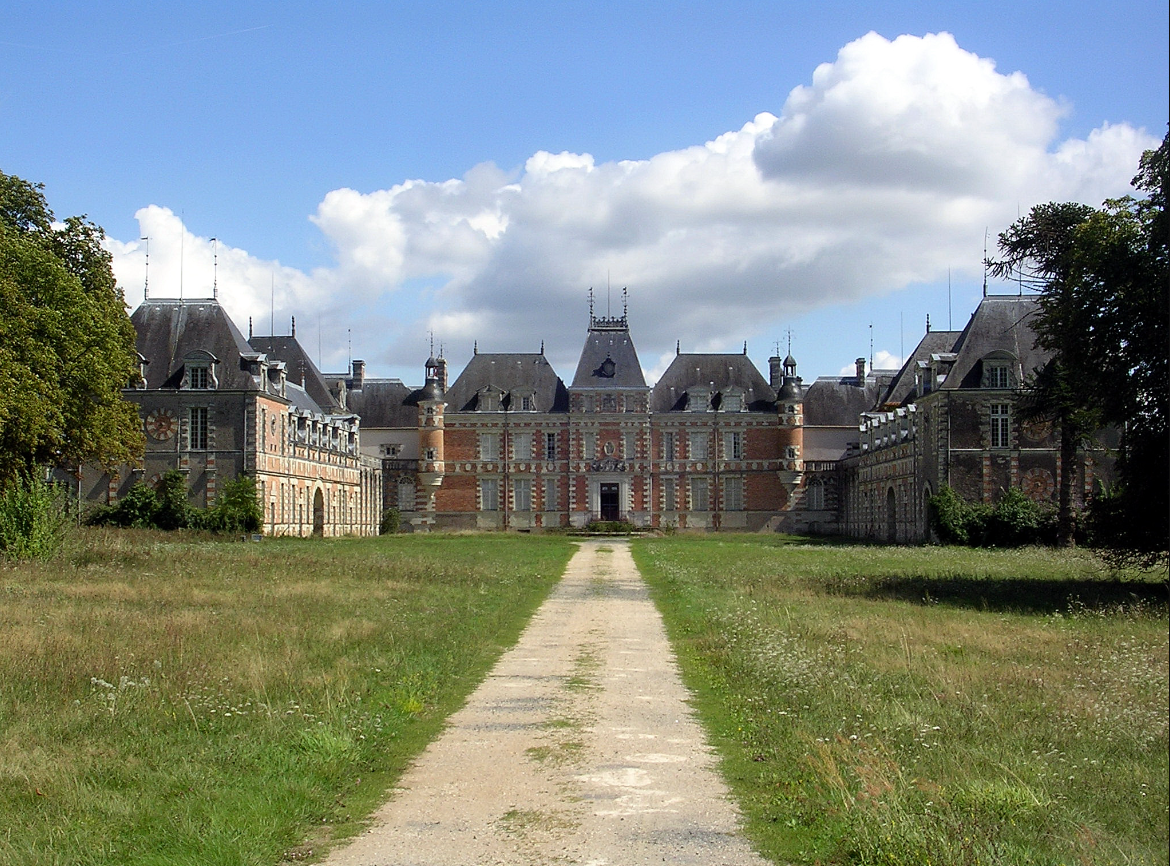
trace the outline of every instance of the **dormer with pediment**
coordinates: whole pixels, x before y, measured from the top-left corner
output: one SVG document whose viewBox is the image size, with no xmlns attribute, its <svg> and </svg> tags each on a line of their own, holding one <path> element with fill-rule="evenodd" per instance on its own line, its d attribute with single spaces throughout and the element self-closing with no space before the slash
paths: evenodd
<svg viewBox="0 0 1170 866">
<path fill-rule="evenodd" d="M 219 388 L 219 380 L 216 369 L 219 361 L 214 354 L 204 349 L 196 349 L 186 354 L 183 359 L 182 374 L 179 385 L 180 390 L 214 390 Z"/>
</svg>

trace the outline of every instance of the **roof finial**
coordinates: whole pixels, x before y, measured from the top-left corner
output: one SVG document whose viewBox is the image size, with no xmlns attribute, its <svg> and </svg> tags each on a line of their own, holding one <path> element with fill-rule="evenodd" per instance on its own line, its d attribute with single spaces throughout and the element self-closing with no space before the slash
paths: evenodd
<svg viewBox="0 0 1170 866">
<path fill-rule="evenodd" d="M 926 332 L 929 334 L 931 331 L 930 313 L 926 313 Z"/>
<path fill-rule="evenodd" d="M 250 315 L 248 320 L 249 326 L 249 340 L 253 339 L 253 319 Z"/>
<path fill-rule="evenodd" d="M 545 344 L 543 339 L 541 340 L 540 349 L 540 353 L 543 357 L 545 349 Z"/>
<path fill-rule="evenodd" d="M 985 229 L 984 258 L 983 261 L 984 268 L 983 279 L 983 297 L 986 298 L 988 293 L 987 279 L 988 267 L 988 253 L 987 255 L 988 237 L 989 230 L 986 226 Z"/>
<path fill-rule="evenodd" d="M 150 238 L 147 236 L 139 239 L 146 242 L 145 253 L 144 286 L 143 302 L 145 303 L 148 299 L 149 273 L 149 244 Z"/>
<path fill-rule="evenodd" d="M 473 343 L 473 354 L 476 355 L 478 354 L 478 342 L 476 339 Z"/>
<path fill-rule="evenodd" d="M 590 325 L 592 327 L 594 319 L 594 294 L 593 289 L 594 288 L 590 287 L 589 292 L 589 303 Z"/>
<path fill-rule="evenodd" d="M 218 243 L 217 237 L 211 237 L 211 241 L 213 245 L 213 299 L 218 299 L 217 282 L 217 265 Z"/>
<path fill-rule="evenodd" d="M 743 346 L 743 354 L 746 356 L 748 353 L 748 345 L 746 340 L 745 339 Z"/>
<path fill-rule="evenodd" d="M 296 337 L 296 325 L 295 316 L 291 316 L 291 336 Z"/>
<path fill-rule="evenodd" d="M 681 340 L 676 340 L 676 355 L 682 354 L 681 353 Z"/>
<path fill-rule="evenodd" d="M 626 320 L 628 317 L 628 287 L 623 287 L 622 291 L 623 305 L 623 320 Z"/>
</svg>

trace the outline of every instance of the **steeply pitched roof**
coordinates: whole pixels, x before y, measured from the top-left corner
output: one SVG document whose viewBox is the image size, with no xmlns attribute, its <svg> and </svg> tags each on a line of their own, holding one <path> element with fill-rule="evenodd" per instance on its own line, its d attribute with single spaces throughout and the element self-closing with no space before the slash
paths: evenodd
<svg viewBox="0 0 1170 866">
<path fill-rule="evenodd" d="M 360 388 L 347 392 L 347 408 L 361 417 L 362 429 L 416 427 L 418 423 L 417 401 L 412 398 L 414 391 L 397 379 L 376 379 L 366 378 Z"/>
<path fill-rule="evenodd" d="M 288 382 L 300 384 L 317 405 L 329 414 L 342 411 L 324 377 L 295 336 L 253 336 L 249 342 L 253 351 L 265 353 L 271 359 L 282 361 L 286 366 L 286 375 Z"/>
<path fill-rule="evenodd" d="M 889 405 L 900 406 L 913 397 L 916 383 L 915 372 L 919 361 L 929 361 L 931 354 L 951 352 L 956 341 L 962 332 L 956 331 L 931 331 L 926 333 L 918 345 L 904 363 L 880 399 L 878 405 L 883 406 Z"/>
<path fill-rule="evenodd" d="M 751 411 L 775 411 L 776 394 L 748 357 L 742 354 L 678 354 L 653 389 L 650 410 L 657 413 L 687 409 L 688 393 L 697 386 L 709 390 L 708 401 L 734 388 L 742 390 L 745 408 Z"/>
<path fill-rule="evenodd" d="M 886 390 L 893 375 L 893 371 L 876 370 L 866 376 L 863 384 L 858 384 L 856 376 L 840 377 L 820 377 L 805 390 L 803 406 L 805 426 L 857 426 L 860 414 L 873 409 L 879 396 Z"/>
<path fill-rule="evenodd" d="M 137 350 L 148 362 L 146 376 L 148 388 L 177 387 L 182 377 L 184 359 L 197 352 L 208 352 L 218 360 L 215 371 L 220 390 L 260 390 L 260 385 L 241 365 L 241 357 L 254 351 L 217 301 L 209 299 L 182 301 L 174 298 L 144 301 L 130 316 L 135 329 Z"/>
<path fill-rule="evenodd" d="M 476 411 L 479 392 L 490 385 L 507 395 L 531 391 L 535 401 L 536 412 L 568 412 L 568 391 L 543 354 L 535 353 L 477 353 L 471 360 L 444 395 L 448 412 Z M 513 408 L 505 399 L 503 408 Z"/>
<path fill-rule="evenodd" d="M 573 389 L 647 389 L 646 382 L 624 317 L 620 319 L 592 320 L 571 387 Z"/>
<path fill-rule="evenodd" d="M 1035 347 L 1035 335 L 1030 322 L 1038 310 L 1038 300 L 1031 296 L 991 296 L 983 298 L 951 350 L 956 356 L 954 364 L 941 390 L 979 387 L 982 376 L 981 360 L 993 352 L 1007 352 L 1019 361 L 1022 376 L 1028 377 L 1050 357 L 1049 353 Z"/>
</svg>

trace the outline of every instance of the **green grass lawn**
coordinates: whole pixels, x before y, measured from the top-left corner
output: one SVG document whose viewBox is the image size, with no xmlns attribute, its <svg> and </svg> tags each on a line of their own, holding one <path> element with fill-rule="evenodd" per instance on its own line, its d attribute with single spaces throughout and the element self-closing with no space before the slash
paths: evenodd
<svg viewBox="0 0 1170 866">
<path fill-rule="evenodd" d="M 1084 553 L 808 545 L 772 536 L 706 536 L 635 541 L 635 558 L 650 583 L 700 712 L 758 848 L 779 863 L 920 864 L 1166 864 L 1168 859 L 1168 626 L 1166 573 L 1113 575 Z"/>
<path fill-rule="evenodd" d="M 309 858 L 331 838 L 353 832 L 405 766 L 437 732 L 521 629 L 563 570 L 573 548 L 564 538 L 507 536 L 398 536 L 359 540 L 269 540 L 251 545 L 128 531 L 96 530 L 74 535 L 64 557 L 50 564 L 0 565 L 0 864 L 50 864 L 272 864 Z"/>
</svg>

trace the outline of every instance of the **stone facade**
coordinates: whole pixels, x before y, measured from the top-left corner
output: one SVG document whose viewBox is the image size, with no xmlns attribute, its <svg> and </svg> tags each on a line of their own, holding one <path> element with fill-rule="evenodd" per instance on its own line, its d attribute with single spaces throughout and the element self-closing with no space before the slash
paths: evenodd
<svg viewBox="0 0 1170 866">
<path fill-rule="evenodd" d="M 125 390 L 124 396 L 139 407 L 147 439 L 143 464 L 111 473 L 84 470 L 80 484 L 87 499 L 105 502 L 117 501 L 136 480 L 153 484 L 168 470 L 177 469 L 186 476 L 192 505 L 213 506 L 222 484 L 244 472 L 253 475 L 264 514 L 264 532 L 274 535 L 369 535 L 377 532 L 382 511 L 380 462 L 363 455 L 360 445 L 360 420 L 331 399 L 318 374 L 293 338 L 262 338 L 258 342 L 279 342 L 261 350 L 247 341 L 215 299 L 184 301 L 168 299 L 143 302 L 132 315 L 143 376 L 137 387 Z M 289 381 L 289 366 L 297 371 L 298 381 Z M 320 385 L 318 400 L 309 392 Z"/>
<path fill-rule="evenodd" d="M 860 358 L 853 374 L 802 382 L 793 357 L 771 357 L 766 380 L 744 353 L 692 354 L 679 352 L 656 384 L 646 384 L 626 317 L 591 317 L 575 375 L 567 387 L 541 353 L 479 353 L 449 385 L 446 358 L 428 358 L 422 388 L 409 388 L 399 380 L 366 378 L 361 360 L 344 374 L 321 374 L 292 335 L 244 338 L 216 301 L 147 301 L 133 315 L 144 372 L 141 387 L 125 392 L 140 408 L 149 443 L 143 466 L 116 474 L 87 473 L 82 485 L 90 498 L 112 501 L 139 477 L 150 481 L 173 467 L 186 473 L 194 502 L 211 505 L 222 482 L 244 471 L 255 475 L 268 534 L 374 534 L 384 508 L 397 507 L 406 529 L 541 531 L 612 519 L 659 529 L 807 532 L 916 543 L 930 538 L 928 499 L 946 484 L 971 501 L 994 502 L 1007 488 L 1020 487 L 1037 502 L 1054 503 L 1061 473 L 1058 437 L 1048 424 L 1019 423 L 1017 388 L 1045 359 L 1028 324 L 1037 304 L 1030 297 L 985 297 L 963 331 L 928 332 L 900 370 L 868 370 Z M 1109 478 L 1108 438 L 1071 467 L 1082 502 Z"/>
</svg>

